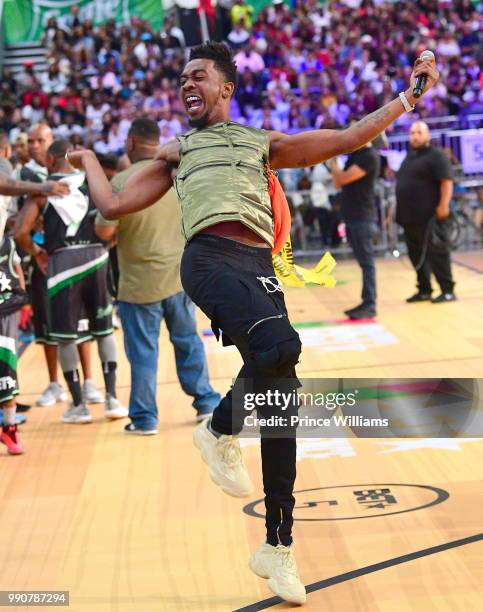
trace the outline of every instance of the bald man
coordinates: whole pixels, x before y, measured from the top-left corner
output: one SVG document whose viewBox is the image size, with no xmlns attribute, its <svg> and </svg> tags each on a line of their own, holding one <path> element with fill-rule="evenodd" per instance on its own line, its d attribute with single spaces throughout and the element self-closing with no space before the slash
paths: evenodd
<svg viewBox="0 0 483 612">
<path fill-rule="evenodd" d="M 396 220 L 403 228 L 409 257 L 417 275 L 417 292 L 405 301 L 412 303 L 427 301 L 438 304 L 456 300 L 452 275 L 449 246 L 444 244 L 433 245 L 429 224 L 435 222 L 439 225 L 438 234 L 448 235 L 449 227 L 450 202 L 453 191 L 453 175 L 450 162 L 443 152 L 431 145 L 431 135 L 427 124 L 420 120 L 411 125 L 409 133 L 410 149 L 397 174 L 396 193 L 397 204 L 396 213 Z M 432 298 L 431 273 L 435 276 L 442 292 L 439 296 Z"/>
<path fill-rule="evenodd" d="M 27 180 L 17 181 L 12 178 L 13 170 L 10 161 L 12 154 L 12 148 L 7 135 L 5 132 L 0 132 L 0 195 L 5 196 L 18 196 L 48 194 L 55 195 L 64 195 L 69 192 L 67 187 L 58 183 L 47 181 L 41 184 L 36 180 Z"/>
</svg>

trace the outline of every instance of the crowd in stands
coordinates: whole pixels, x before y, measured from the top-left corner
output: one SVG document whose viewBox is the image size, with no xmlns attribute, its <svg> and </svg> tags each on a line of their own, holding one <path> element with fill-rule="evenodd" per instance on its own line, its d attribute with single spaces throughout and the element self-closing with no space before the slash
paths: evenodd
<svg viewBox="0 0 483 612">
<path fill-rule="evenodd" d="M 312 128 L 336 128 L 375 110 L 406 88 L 413 63 L 423 49 L 434 49 L 442 76 L 439 85 L 428 94 L 417 110 L 421 118 L 483 113 L 483 74 L 480 69 L 482 19 L 481 4 L 474 0 L 419 0 L 411 2 L 372 0 L 306 0 L 293 8 L 276 0 L 255 17 L 252 8 L 242 0 L 223 0 L 217 6 L 215 18 L 210 22 L 213 38 L 224 40 L 233 48 L 240 75 L 232 112 L 233 119 L 253 126 L 290 132 Z M 154 31 L 148 23 L 134 17 L 127 26 L 109 22 L 95 28 L 90 20 L 80 21 L 78 6 L 66 18 L 48 20 L 43 39 L 47 52 L 48 71 L 40 74 L 29 61 L 15 78 L 8 68 L 4 68 L 0 88 L 0 130 L 8 131 L 11 143 L 32 124 L 43 120 L 52 127 L 56 136 L 70 139 L 73 144 L 91 146 L 99 153 L 121 154 L 128 129 L 134 117 L 147 114 L 159 123 L 162 143 L 188 128 L 177 93 L 178 78 L 187 55 L 185 36 L 172 17 L 167 18 L 161 31 Z M 412 118 L 406 114 L 392 129 L 403 129 Z"/>
</svg>

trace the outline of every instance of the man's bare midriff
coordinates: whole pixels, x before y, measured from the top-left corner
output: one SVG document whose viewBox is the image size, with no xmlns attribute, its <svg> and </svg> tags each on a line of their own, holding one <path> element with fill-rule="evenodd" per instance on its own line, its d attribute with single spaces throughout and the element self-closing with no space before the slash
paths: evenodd
<svg viewBox="0 0 483 612">
<path fill-rule="evenodd" d="M 202 234 L 207 234 L 220 236 L 229 239 L 251 246 L 265 248 L 269 248 L 269 246 L 264 240 L 248 227 L 238 221 L 227 221 L 206 228 L 197 233 Z"/>
</svg>

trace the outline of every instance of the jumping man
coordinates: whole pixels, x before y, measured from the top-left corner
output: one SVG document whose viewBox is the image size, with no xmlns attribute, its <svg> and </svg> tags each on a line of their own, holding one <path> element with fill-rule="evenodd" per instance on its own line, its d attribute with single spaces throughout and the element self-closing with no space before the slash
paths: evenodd
<svg viewBox="0 0 483 612">
<path fill-rule="evenodd" d="M 429 88 L 437 82 L 439 76 L 433 60 L 416 60 L 409 88 L 399 97 L 344 131 L 317 130 L 291 135 L 247 127 L 230 121 L 228 108 L 236 86 L 236 68 L 229 50 L 222 44 L 209 42 L 193 49 L 180 78 L 180 95 L 193 130 L 164 146 L 154 162 L 131 176 L 121 192 L 113 193 L 93 152 L 79 151 L 68 154 L 69 162 L 86 171 L 93 200 L 104 217 L 112 219 L 146 208 L 161 198 L 174 183 L 181 203 L 183 231 L 187 242 L 181 264 L 182 284 L 187 294 L 211 320 L 215 333 L 222 332 L 224 344 L 234 343 L 243 357 L 243 367 L 233 387 L 215 410 L 212 418 L 195 429 L 194 440 L 208 466 L 212 479 L 228 494 L 238 497 L 250 495 L 253 489 L 236 436 L 242 429 L 241 409 L 232 399 L 238 389 L 268 390 L 277 379 L 286 388 L 300 386 L 294 373 L 301 349 L 300 338 L 289 322 L 281 288 L 277 283 L 271 261 L 271 248 L 274 244 L 272 211 L 268 190 L 267 168 L 309 167 L 340 154 L 349 152 L 372 140 L 392 122 L 415 104 L 412 92 L 416 76 L 425 73 Z M 264 437 L 262 432 L 261 449 L 266 511 L 267 540 L 250 559 L 250 567 L 260 577 L 269 578 L 268 585 L 275 594 L 292 603 L 303 603 L 307 596 L 297 573 L 291 535 L 293 520 L 296 442 L 293 432 L 285 437 Z"/>
</svg>

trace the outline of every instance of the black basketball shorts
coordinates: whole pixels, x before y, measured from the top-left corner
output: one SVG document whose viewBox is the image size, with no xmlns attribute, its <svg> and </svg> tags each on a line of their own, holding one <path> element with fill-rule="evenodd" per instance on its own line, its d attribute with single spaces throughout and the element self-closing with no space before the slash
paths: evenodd
<svg viewBox="0 0 483 612">
<path fill-rule="evenodd" d="M 81 245 L 60 249 L 49 257 L 47 281 L 49 301 L 49 336 L 59 341 L 79 340 L 86 336 L 83 321 L 88 319 L 88 330 L 91 335 L 97 337 L 112 333 L 112 300 L 108 288 L 108 251 L 100 245 Z"/>
</svg>

